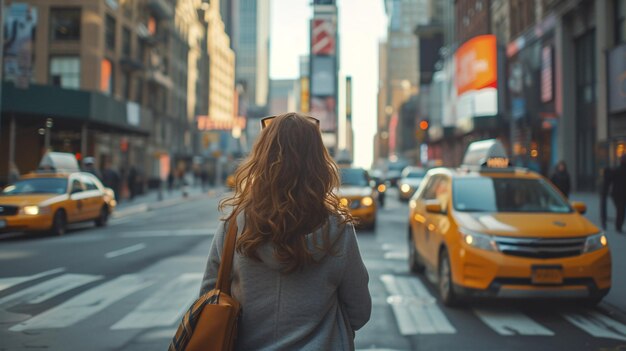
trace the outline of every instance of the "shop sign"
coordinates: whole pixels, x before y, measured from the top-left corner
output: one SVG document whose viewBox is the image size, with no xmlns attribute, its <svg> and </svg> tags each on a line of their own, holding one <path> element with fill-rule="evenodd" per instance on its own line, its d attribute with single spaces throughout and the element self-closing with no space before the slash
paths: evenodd
<svg viewBox="0 0 626 351">
<path fill-rule="evenodd" d="M 609 80 L 608 84 L 609 94 L 609 113 L 618 113 L 626 110 L 626 44 L 625 44 L 613 49 L 609 54 L 609 72 L 608 76 Z"/>
</svg>

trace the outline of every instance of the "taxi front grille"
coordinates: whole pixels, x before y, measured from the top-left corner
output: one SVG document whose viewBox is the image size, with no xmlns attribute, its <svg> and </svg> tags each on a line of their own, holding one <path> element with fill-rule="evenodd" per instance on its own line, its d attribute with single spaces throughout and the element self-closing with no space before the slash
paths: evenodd
<svg viewBox="0 0 626 351">
<path fill-rule="evenodd" d="M 19 210 L 20 209 L 16 206 L 0 205 L 0 216 L 4 216 L 17 215 Z"/>
<path fill-rule="evenodd" d="M 525 238 L 497 237 L 495 240 L 500 251 L 505 254 L 515 256 L 535 258 L 559 258 L 576 256 L 582 253 L 586 239 L 586 237 L 574 238 Z"/>
</svg>

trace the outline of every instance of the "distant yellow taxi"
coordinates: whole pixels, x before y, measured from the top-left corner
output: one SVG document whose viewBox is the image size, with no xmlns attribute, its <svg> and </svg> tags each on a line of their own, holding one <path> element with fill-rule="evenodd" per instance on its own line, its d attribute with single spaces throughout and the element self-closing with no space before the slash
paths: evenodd
<svg viewBox="0 0 626 351">
<path fill-rule="evenodd" d="M 342 205 L 348 207 L 352 216 L 357 220 L 360 227 L 371 229 L 375 228 L 377 216 L 376 191 L 371 186 L 369 177 L 366 171 L 361 168 L 353 168 L 347 167 L 345 168 L 340 168 L 341 184 L 337 194 L 340 198 Z"/>
<path fill-rule="evenodd" d="M 0 232 L 15 231 L 45 231 L 58 236 L 65 234 L 68 224 L 77 222 L 94 221 L 97 226 L 105 226 L 111 213 L 117 204 L 112 190 L 104 187 L 100 181 L 92 174 L 78 171 L 78 163 L 70 161 L 70 168 L 44 167 L 38 171 L 23 176 L 16 182 L 4 188 L 0 195 Z M 46 157 L 57 158 L 65 158 L 72 154 L 52 153 Z"/>
<path fill-rule="evenodd" d="M 611 286 L 611 257 L 606 236 L 582 215 L 587 210 L 583 203 L 569 203 L 551 183 L 539 174 L 523 169 L 511 167 L 501 144 L 493 139 L 471 144 L 460 169 L 435 168 L 429 171 L 420 187 L 411 200 L 408 236 L 409 248 L 409 266 L 412 272 L 422 272 L 426 268 L 435 275 L 441 300 L 447 305 L 453 305 L 468 297 L 553 298 L 571 298 L 582 299 L 591 304 L 597 303 L 608 293 Z"/>
<path fill-rule="evenodd" d="M 418 167 L 407 167 L 402 171 L 402 175 L 398 183 L 399 195 L 399 199 L 406 202 L 410 199 L 418 188 L 425 175 L 426 171 L 422 168 Z"/>
</svg>

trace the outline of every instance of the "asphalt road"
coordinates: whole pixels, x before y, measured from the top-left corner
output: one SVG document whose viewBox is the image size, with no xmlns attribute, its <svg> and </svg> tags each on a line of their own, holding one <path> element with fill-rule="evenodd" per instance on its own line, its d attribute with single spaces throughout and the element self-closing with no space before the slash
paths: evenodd
<svg viewBox="0 0 626 351">
<path fill-rule="evenodd" d="M 171 206 L 113 219 L 107 228 L 97 229 L 90 224 L 76 226 L 65 237 L 15 236 L 0 238 L 0 350 L 165 350 L 182 314 L 196 296 L 212 236 L 220 216 L 216 197 L 204 197 Z M 390 194 L 387 208 L 380 210 L 377 231 L 359 231 L 359 244 L 370 274 L 370 288 L 373 299 L 373 318 L 356 336 L 357 349 L 383 350 L 626 350 L 626 321 L 603 308 L 589 309 L 570 304 L 511 302 L 478 303 L 455 309 L 442 307 L 432 285 L 426 278 L 409 274 L 406 261 L 407 208 Z"/>
</svg>

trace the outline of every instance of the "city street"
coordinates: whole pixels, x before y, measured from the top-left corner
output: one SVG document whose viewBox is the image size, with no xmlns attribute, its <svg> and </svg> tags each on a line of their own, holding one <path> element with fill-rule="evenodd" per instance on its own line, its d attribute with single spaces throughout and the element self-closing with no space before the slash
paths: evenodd
<svg viewBox="0 0 626 351">
<path fill-rule="evenodd" d="M 165 350 L 182 314 L 197 295 L 209 245 L 220 216 L 217 209 L 220 193 L 214 191 L 207 194 L 196 194 L 185 200 L 172 198 L 159 203 L 140 204 L 120 209 L 106 228 L 94 228 L 91 223 L 72 227 L 65 237 L 25 236 L 8 236 L 0 240 L 0 350 Z M 606 304 L 590 309 L 570 304 L 515 302 L 483 302 L 453 309 L 442 306 L 429 279 L 409 274 L 407 263 L 407 204 L 398 202 L 393 188 L 389 193 L 387 206 L 379 212 L 377 231 L 358 231 L 359 245 L 369 271 L 373 308 L 371 321 L 357 333 L 356 348 L 364 350 L 618 350 L 626 348 L 626 321 L 620 313 L 612 313 Z M 625 279 L 622 267 L 614 267 L 614 280 Z"/>
</svg>

